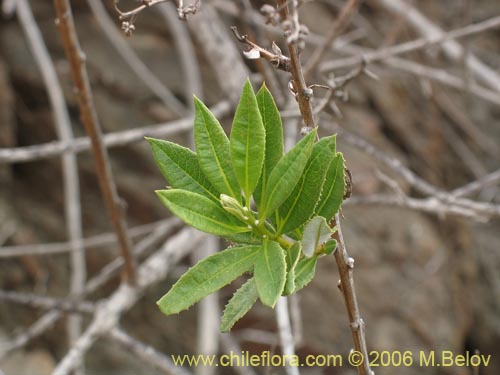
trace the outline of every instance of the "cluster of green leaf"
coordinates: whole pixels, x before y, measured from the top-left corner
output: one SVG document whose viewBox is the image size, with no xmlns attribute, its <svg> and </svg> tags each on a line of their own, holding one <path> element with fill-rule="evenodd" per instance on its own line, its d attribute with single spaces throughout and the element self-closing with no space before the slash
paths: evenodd
<svg viewBox="0 0 500 375">
<path fill-rule="evenodd" d="M 228 331 L 252 306 L 259 298 L 264 305 L 273 307 L 280 296 L 297 292 L 310 282 L 314 275 L 317 259 L 334 251 L 336 247 L 328 222 L 339 210 L 344 195 L 344 159 L 336 149 L 335 136 L 326 137 L 316 142 L 316 129 L 299 141 L 288 153 L 284 153 L 281 117 L 272 96 L 264 85 L 256 95 L 247 80 L 235 114 L 229 140 L 218 121 L 204 104 L 195 97 L 194 137 L 197 153 L 177 144 L 157 139 L 149 139 L 155 160 L 171 187 L 157 192 L 159 198 L 168 209 L 186 223 L 199 230 L 225 238 L 235 245 L 206 258 L 187 271 L 158 303 L 162 312 L 168 315 L 185 310 L 204 297 L 230 283 L 246 272 L 252 275 L 235 293 L 226 306 L 221 323 L 221 330 Z"/>
</svg>

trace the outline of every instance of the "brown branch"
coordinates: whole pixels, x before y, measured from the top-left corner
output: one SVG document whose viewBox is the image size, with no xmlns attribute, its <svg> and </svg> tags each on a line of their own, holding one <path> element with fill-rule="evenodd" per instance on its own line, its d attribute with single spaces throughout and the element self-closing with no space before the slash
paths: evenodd
<svg viewBox="0 0 500 375">
<path fill-rule="evenodd" d="M 296 97 L 302 117 L 306 126 L 310 132 L 315 126 L 313 112 L 310 100 L 312 95 L 312 91 L 306 84 L 303 73 L 297 44 L 297 40 L 292 40 L 288 43 L 288 47 L 290 56 L 290 64 L 294 90 L 296 93 Z M 293 1 L 286 5 L 286 0 L 277 0 L 277 3 L 281 8 L 280 12 L 282 21 L 291 18 L 290 8 L 291 6 L 294 13 L 296 10 L 296 5 Z"/>
<path fill-rule="evenodd" d="M 450 194 L 455 197 L 463 197 L 472 194 L 488 187 L 500 184 L 500 169 L 499 169 L 485 176 L 480 179 L 463 186 L 452 191 Z"/>
<path fill-rule="evenodd" d="M 73 252 L 75 248 L 81 248 L 84 250 L 89 250 L 89 248 L 95 248 L 108 245 L 114 245 L 118 242 L 114 232 L 109 232 L 83 238 L 73 241 L 23 245 L 5 246 L 0 247 L 0 258 L 18 257 L 27 255 L 34 256 L 41 256 Z M 131 238 L 141 237 L 150 233 L 161 227 L 167 230 L 170 228 L 175 228 L 179 225 L 180 221 L 175 218 L 170 218 L 134 227 L 130 228 L 128 232 Z"/>
<path fill-rule="evenodd" d="M 39 336 L 52 327 L 62 316 L 61 310 L 51 310 L 43 315 L 25 331 L 17 335 L 6 344 L 0 346 L 0 359 L 4 358 L 7 354 L 28 344 L 30 341 Z M 119 257 L 109 263 L 95 276 L 88 281 L 83 292 L 78 295 L 71 295 L 70 298 L 83 298 L 94 292 L 116 275 L 123 265 L 123 258 Z M 151 234 L 138 242 L 134 250 L 134 255 L 138 258 L 146 252 L 151 246 L 155 246 L 160 239 L 164 238 L 170 234 L 172 230 L 176 228 L 179 221 L 176 219 L 169 219 L 155 228 Z M 181 243 L 177 242 L 172 248 L 180 247 Z"/>
<path fill-rule="evenodd" d="M 327 35 L 322 45 L 318 46 L 312 54 L 305 69 L 304 75 L 307 79 L 312 75 L 327 52 L 336 39 L 347 27 L 352 16 L 359 6 L 360 0 L 349 0 L 342 9 L 337 20 Z"/>
<path fill-rule="evenodd" d="M 426 48 L 432 46 L 445 43 L 451 40 L 482 33 L 488 30 L 500 27 L 500 15 L 481 22 L 471 24 L 467 26 L 427 37 L 427 36 L 393 46 L 387 47 L 362 54 L 362 58 L 368 63 L 383 60 L 406 53 Z M 324 72 L 335 69 L 348 67 L 359 63 L 361 56 L 352 56 L 350 57 L 335 60 L 321 65 L 321 71 Z M 330 47 L 331 43 L 327 46 Z"/>
<path fill-rule="evenodd" d="M 435 197 L 421 198 L 414 198 L 406 196 L 400 196 L 392 194 L 374 194 L 366 196 L 357 196 L 351 197 L 348 201 L 344 203 L 347 206 L 359 205 L 366 206 L 394 206 L 427 213 L 435 215 L 439 218 L 447 216 L 453 216 L 465 218 L 473 220 L 479 223 L 484 223 L 488 221 L 489 217 L 469 208 L 454 204 L 445 203 Z"/>
<path fill-rule="evenodd" d="M 118 4 L 119 0 L 114 0 L 115 9 L 119 15 L 119 19 L 122 20 L 132 19 L 133 20 L 141 12 L 145 9 L 164 2 L 171 1 L 169 0 L 143 0 L 141 5 L 129 11 L 123 12 L 118 8 Z"/>
<path fill-rule="evenodd" d="M 459 210 L 460 207 L 468 212 L 469 217 L 473 212 L 478 217 L 482 217 L 482 219 L 487 219 L 495 217 L 500 217 L 500 205 L 470 200 L 456 196 L 452 193 L 447 192 L 429 183 L 417 175 L 403 164 L 400 160 L 390 156 L 378 149 L 360 136 L 353 134 L 342 128 L 325 123 L 331 130 L 335 131 L 340 139 L 365 153 L 386 166 L 402 177 L 407 183 L 420 193 L 438 200 L 443 204 L 455 206 L 453 210 Z"/>
<path fill-rule="evenodd" d="M 0 163 L 8 163 L 27 162 L 60 155 L 67 152 L 77 153 L 91 149 L 91 140 L 87 137 L 80 137 L 71 142 L 54 141 L 36 145 L 11 148 L 0 148 Z M 143 141 L 145 136 L 154 137 L 163 137 L 188 131 L 193 128 L 193 117 L 190 116 L 185 118 L 169 122 L 150 125 L 142 127 L 136 127 L 132 129 L 104 134 L 103 139 L 105 147 L 113 147 L 122 146 L 141 141 Z M 229 101 L 223 101 L 210 108 L 214 116 L 221 117 L 227 115 L 232 109 Z"/>
<path fill-rule="evenodd" d="M 93 100 L 85 63 L 85 56 L 79 44 L 71 10 L 68 0 L 54 0 L 57 16 L 56 22 L 64 47 L 67 59 L 70 65 L 71 73 L 77 96 L 81 119 L 92 145 L 92 150 L 96 163 L 96 170 L 102 195 L 109 215 L 120 244 L 121 254 L 125 262 L 123 277 L 128 283 L 134 283 L 135 277 L 135 264 L 132 254 L 132 243 L 127 233 L 125 218 L 125 210 L 117 192 L 112 175 L 107 151 L 104 145 L 101 131 Z"/>
<path fill-rule="evenodd" d="M 465 66 L 479 79 L 486 85 L 500 93 L 500 75 L 496 71 L 485 64 L 473 54 L 464 57 L 464 47 L 454 40 L 448 40 L 440 45 L 447 56 L 451 59 L 460 63 L 465 60 Z M 416 8 L 407 2 L 402 0 L 375 0 L 379 5 L 393 13 L 404 18 L 415 30 L 423 36 L 430 38 L 438 38 L 444 33 L 441 29 L 427 18 Z"/>
<path fill-rule="evenodd" d="M 132 353 L 146 365 L 149 367 L 161 370 L 164 374 L 173 375 L 191 375 L 191 372 L 189 372 L 182 367 L 177 365 L 166 355 L 158 351 L 154 348 L 131 336 L 125 331 L 118 327 L 115 327 L 108 332 L 107 337 L 114 342 L 120 345 L 127 353 Z"/>
<path fill-rule="evenodd" d="M 29 4 L 28 0 L 19 0 L 17 4 L 17 14 L 43 78 L 53 112 L 54 122 L 59 139 L 63 142 L 71 142 L 74 138 L 68 109 L 66 105 L 62 88 L 53 63 Z M 82 238 L 82 219 L 78 170 L 77 157 L 72 153 L 62 154 L 63 186 L 65 207 L 66 231 L 69 239 L 74 245 L 70 254 L 71 273 L 70 288 L 71 294 L 80 293 L 83 288 L 87 274 L 86 262 L 83 248 L 75 243 Z M 71 343 L 81 334 L 81 316 L 74 315 L 69 317 L 67 322 L 68 338 Z"/>
<path fill-rule="evenodd" d="M 34 308 L 50 309 L 57 310 L 61 312 L 73 313 L 90 314 L 94 312 L 95 307 L 93 303 L 86 301 L 81 301 L 71 300 L 70 298 L 64 299 L 60 299 L 32 294 L 0 290 L 0 300 L 12 302 Z"/>
<path fill-rule="evenodd" d="M 148 87 L 165 105 L 169 109 L 177 116 L 184 116 L 187 112 L 184 105 L 172 92 L 169 88 L 164 85 L 161 81 L 149 68 L 141 59 L 135 51 L 117 29 L 114 22 L 109 15 L 102 0 L 86 0 L 105 37 L 108 38 L 112 45 L 144 85 Z"/>
<path fill-rule="evenodd" d="M 201 243 L 206 236 L 192 229 L 184 229 L 179 232 L 161 249 L 144 261 L 138 269 L 136 285 L 121 284 L 107 299 L 97 305 L 93 319 L 85 331 L 57 365 L 53 373 L 55 375 L 66 375 L 71 373 L 77 364 L 97 340 L 118 326 L 119 321 L 122 315 L 133 307 L 141 297 L 147 288 L 166 278 L 171 268 L 175 264 L 190 251 Z"/>
<path fill-rule="evenodd" d="M 469 92 L 480 98 L 496 105 L 500 105 L 500 97 L 497 91 L 490 90 L 473 82 L 466 82 L 461 78 L 454 75 L 442 69 L 436 69 L 416 63 L 412 61 L 394 57 L 385 60 L 381 60 L 384 64 L 401 71 L 420 76 L 439 82 L 445 85 Z M 343 54 L 347 54 L 356 56 L 355 64 L 359 64 L 362 61 L 361 56 L 374 51 L 368 48 L 352 44 L 341 35 L 336 41 L 335 46 L 330 46 L 335 50 L 340 50 Z M 264 17 L 255 12 L 247 19 L 251 24 L 266 31 L 270 35 L 279 35 L 279 31 L 274 28 L 264 25 Z M 214 5 L 223 12 L 232 16 L 238 16 L 236 8 L 227 3 L 216 2 Z M 309 44 L 318 46 L 322 44 L 325 38 L 317 34 L 310 33 L 307 39 Z M 337 59 L 321 63 L 320 70 L 323 73 L 330 71 L 330 67 L 335 65 L 337 61 L 345 61 L 342 59 Z M 393 73 L 393 68 L 388 73 Z"/>
<path fill-rule="evenodd" d="M 238 41 L 248 46 L 250 50 L 244 53 L 245 57 L 252 59 L 263 58 L 271 63 L 276 68 L 290 73 L 291 69 L 290 59 L 282 54 L 281 51 L 277 45 L 273 43 L 273 49 L 275 53 L 272 53 L 261 47 L 248 39 L 247 35 L 241 35 L 238 31 L 237 26 L 231 26 L 230 28 Z"/>
<path fill-rule="evenodd" d="M 340 276 L 340 283 L 342 292 L 347 308 L 354 344 L 354 349 L 362 354 L 365 359 L 368 359 L 368 355 L 363 320 L 361 319 L 355 291 L 352 270 L 354 261 L 348 255 L 341 231 L 339 216 L 337 214 L 333 223 L 337 229 L 335 234 L 340 250 L 335 252 L 335 256 Z M 297 93 L 297 98 L 301 114 L 307 127 L 312 129 L 315 125 L 314 124 L 313 112 L 310 100 L 312 94 L 308 92 L 312 90 L 305 83 L 296 41 L 289 39 L 288 44 L 290 53 L 291 67 L 291 71 L 294 87 Z M 277 0 L 278 5 L 284 7 L 281 11 L 281 20 L 289 19 L 290 11 L 289 7 L 295 8 L 296 4 L 293 2 L 286 6 L 286 0 Z M 357 369 L 359 375 L 372 375 L 373 373 L 370 368 L 369 361 L 365 360 Z M 296 8 L 291 10 L 296 13 Z"/>
<path fill-rule="evenodd" d="M 334 219 L 332 224 L 336 226 L 336 230 L 332 237 L 337 240 L 338 246 L 337 251 L 335 251 L 335 258 L 340 276 L 339 287 L 345 301 L 349 319 L 351 332 L 353 337 L 354 346 L 354 350 L 362 354 L 363 362 L 357 367 L 358 375 L 372 375 L 373 373 L 370 367 L 365 335 L 365 323 L 361 317 L 355 290 L 353 273 L 354 265 L 354 259 L 348 255 L 341 229 L 339 215 L 337 214 Z"/>
</svg>

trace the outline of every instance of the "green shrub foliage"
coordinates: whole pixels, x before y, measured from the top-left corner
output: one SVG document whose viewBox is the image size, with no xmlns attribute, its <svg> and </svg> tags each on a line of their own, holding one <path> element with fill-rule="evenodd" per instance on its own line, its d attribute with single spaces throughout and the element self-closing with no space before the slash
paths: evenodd
<svg viewBox="0 0 500 375">
<path fill-rule="evenodd" d="M 169 183 L 169 188 L 156 192 L 162 203 L 175 215 L 187 224 L 201 231 L 223 237 L 231 243 L 230 247 L 204 259 L 188 270 L 157 303 L 161 311 L 168 315 L 185 310 L 209 294 L 225 286 L 244 274 L 250 275 L 248 279 L 234 294 L 227 304 L 221 322 L 221 331 L 229 331 L 237 320 L 244 316 L 258 299 L 265 305 L 274 307 L 280 295 L 291 295 L 306 286 L 313 278 L 318 258 L 335 251 L 336 243 L 331 237 L 334 230 L 327 224 L 340 209 L 345 188 L 343 155 L 336 151 L 336 139 L 334 135 L 323 138 L 316 143 L 317 133 L 315 129 L 298 142 L 289 152 L 284 153 L 282 124 L 279 112 L 268 89 L 263 85 L 256 96 L 248 80 L 245 85 L 235 114 L 229 140 L 217 119 L 199 99 L 195 98 L 194 138 L 197 152 L 168 141 L 148 138 L 155 159 L 161 172 Z"/>
</svg>

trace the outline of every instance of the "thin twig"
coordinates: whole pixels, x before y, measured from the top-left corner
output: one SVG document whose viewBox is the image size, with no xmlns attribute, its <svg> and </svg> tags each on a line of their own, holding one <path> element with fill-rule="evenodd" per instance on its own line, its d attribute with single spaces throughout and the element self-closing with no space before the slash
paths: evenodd
<svg viewBox="0 0 500 375">
<path fill-rule="evenodd" d="M 7 341 L 0 341 L 0 360 L 4 358 L 8 354 L 13 351 L 26 345 L 34 339 L 42 334 L 55 324 L 62 315 L 60 311 L 56 310 L 51 310 L 51 311 L 43 315 L 24 332 L 18 335 L 11 340 Z"/>
<path fill-rule="evenodd" d="M 436 69 L 401 58 L 393 57 L 387 60 L 381 60 L 381 62 L 399 70 L 427 78 L 458 89 L 470 92 L 480 98 L 496 105 L 500 105 L 500 96 L 497 91 L 490 90 L 476 83 L 471 84 L 464 82 L 463 78 L 455 76 L 442 69 Z M 340 37 L 329 47 L 335 50 L 356 56 L 356 64 L 360 64 L 363 59 L 359 57 L 374 51 L 367 48 L 356 45 L 350 44 L 347 39 Z M 264 18 L 256 12 L 253 12 L 252 17 L 247 18 L 250 23 L 257 27 L 262 28 L 271 35 L 278 35 L 277 29 L 264 25 Z M 215 6 L 231 15 L 237 15 L 237 10 L 232 4 L 216 2 Z M 312 45 L 318 46 L 322 44 L 325 38 L 319 34 L 310 33 L 308 36 L 308 43 Z M 337 59 L 330 62 L 321 63 L 326 65 L 341 61 Z"/>
<path fill-rule="evenodd" d="M 220 333 L 220 341 L 225 353 L 230 355 L 232 353 L 242 353 L 242 349 L 237 341 L 231 333 Z M 251 366 L 247 366 L 245 363 L 245 366 L 239 365 L 241 366 L 234 365 L 233 368 L 236 373 L 240 375 L 257 375 Z"/>
<path fill-rule="evenodd" d="M 353 334 L 354 346 L 355 350 L 359 351 L 364 358 L 369 358 L 366 343 L 364 328 L 364 324 L 360 316 L 352 275 L 351 260 L 347 253 L 340 226 L 340 222 L 337 215 L 335 221 L 337 241 L 341 250 L 337 251 L 335 256 L 340 275 L 340 282 L 349 317 L 350 327 Z M 300 110 L 303 119 L 307 126 L 313 128 L 314 126 L 313 112 L 310 100 L 311 94 L 303 95 L 307 93 L 306 89 L 312 90 L 306 86 L 298 53 L 297 47 L 293 41 L 289 45 L 290 57 L 292 69 L 291 70 Z M 370 368 L 369 361 L 365 360 L 363 364 L 357 367 L 358 375 L 373 375 Z M 289 13 L 288 6 L 285 6 L 281 14 L 282 19 L 288 19 Z M 278 5 L 284 5 L 285 0 L 277 0 Z"/>
<path fill-rule="evenodd" d="M 93 247 L 97 247 L 116 244 L 117 241 L 115 233 L 104 233 L 78 240 L 74 242 L 60 242 L 40 244 L 10 246 L 0 247 L 0 258 L 15 257 L 19 256 L 32 255 L 40 256 L 45 255 L 65 253 L 73 251 L 73 247 L 80 247 L 87 249 Z M 181 222 L 176 218 L 172 218 L 130 228 L 128 232 L 132 239 L 134 238 L 145 235 L 164 225 L 174 227 Z"/>
<path fill-rule="evenodd" d="M 0 290 L 0 300 L 12 302 L 28 306 L 33 308 L 52 309 L 64 312 L 74 313 L 91 314 L 93 313 L 95 308 L 94 304 L 86 301 L 74 301 L 70 299 L 60 299 L 26 293 L 22 293 Z"/>
<path fill-rule="evenodd" d="M 108 154 L 103 142 L 101 130 L 94 104 L 92 94 L 85 63 L 85 56 L 79 44 L 69 0 L 54 0 L 57 15 L 56 24 L 59 31 L 70 67 L 73 81 L 76 90 L 82 123 L 91 140 L 93 154 L 96 164 L 96 170 L 100 187 L 107 210 L 120 244 L 121 254 L 125 262 L 123 276 L 126 281 L 133 284 L 135 279 L 135 264 L 132 254 L 132 243 L 127 233 L 124 204 L 119 198 L 112 175 Z"/>
<path fill-rule="evenodd" d="M 66 152 L 72 152 L 76 153 L 85 151 L 91 148 L 91 140 L 87 137 L 80 137 L 71 142 L 52 142 L 31 146 L 11 148 L 0 148 L 0 163 L 13 163 L 33 161 L 60 155 Z M 137 127 L 129 130 L 113 132 L 103 136 L 103 140 L 104 146 L 108 148 L 127 145 L 136 142 L 143 141 L 145 136 L 154 137 L 164 137 L 188 131 L 192 129 L 193 125 L 193 115 L 183 119 L 141 127 Z M 231 110 L 231 104 L 227 101 L 222 101 L 211 108 L 212 113 L 219 118 L 228 114 Z"/>
<path fill-rule="evenodd" d="M 385 165 L 402 177 L 408 184 L 421 193 L 434 198 L 439 199 L 442 203 L 456 206 L 475 212 L 476 216 L 485 220 L 494 217 L 500 217 L 500 205 L 474 201 L 468 199 L 456 197 L 449 193 L 433 185 L 419 177 L 399 160 L 388 155 L 377 148 L 364 139 L 341 128 L 327 124 L 325 124 L 337 133 L 342 140 L 359 149 Z"/>
<path fill-rule="evenodd" d="M 500 169 L 499 169 L 479 179 L 454 190 L 449 193 L 455 197 L 464 197 L 475 193 L 479 191 L 488 187 L 500 184 Z"/>
<path fill-rule="evenodd" d="M 312 91 L 306 84 L 303 73 L 296 39 L 292 40 L 288 45 L 291 69 L 291 73 L 293 81 L 293 85 L 300 111 L 304 122 L 309 131 L 315 127 L 315 123 L 311 103 Z M 289 7 L 294 7 L 293 12 L 297 11 L 295 10 L 296 5 L 294 1 L 287 5 L 285 0 L 277 0 L 277 4 L 283 8 L 280 11 L 281 19 L 285 20 L 290 18 L 290 11 Z"/>
<path fill-rule="evenodd" d="M 147 8 L 163 3 L 167 2 L 172 0 L 143 0 L 141 5 L 127 12 L 123 12 L 119 9 L 117 5 L 120 0 L 114 0 L 115 8 L 119 15 L 120 20 L 129 20 L 130 25 L 133 25 L 134 22 L 139 13 Z M 199 9 L 201 5 L 201 0 L 196 0 L 190 5 L 184 6 L 184 0 L 175 0 L 176 5 L 179 19 L 186 20 L 189 14 L 195 14 Z"/>
<path fill-rule="evenodd" d="M 435 45 L 444 43 L 451 40 L 469 36 L 500 27 L 500 15 L 489 19 L 460 28 L 455 29 L 448 32 L 444 32 L 439 35 L 433 35 L 428 37 L 424 37 L 393 46 L 372 51 L 365 53 L 360 56 L 355 56 L 342 59 L 337 59 L 321 65 L 321 71 L 326 72 L 331 70 L 353 66 L 359 63 L 363 59 L 366 63 L 370 63 L 382 60 Z"/>
<path fill-rule="evenodd" d="M 488 217 L 468 208 L 448 203 L 444 203 L 440 200 L 434 197 L 425 198 L 419 199 L 406 196 L 402 197 L 384 194 L 373 194 L 375 195 L 363 196 L 354 196 L 345 202 L 345 206 L 354 206 L 359 205 L 363 206 L 367 205 L 380 206 L 395 206 L 436 215 L 440 218 L 444 218 L 446 216 L 453 216 L 471 219 L 480 223 L 484 223 L 488 221 Z"/>
<path fill-rule="evenodd" d="M 118 7 L 119 0 L 114 0 L 115 10 L 118 12 L 120 20 L 130 19 L 134 19 L 137 15 L 145 9 L 154 6 L 158 4 L 163 3 L 170 1 L 171 0 L 146 0 L 141 1 L 141 5 L 138 6 L 130 11 L 122 12 Z"/>
<path fill-rule="evenodd" d="M 439 69 L 420 64 L 412 61 L 395 57 L 383 61 L 384 64 L 393 68 L 413 74 L 417 76 L 427 78 L 457 89 L 470 92 L 478 97 L 496 105 L 500 105 L 500 95 L 496 92 L 485 88 L 475 83 L 468 83 L 462 78 L 452 74 L 443 69 Z"/>
<path fill-rule="evenodd" d="M 165 106 L 177 116 L 183 116 L 187 113 L 184 105 L 151 71 L 142 61 L 116 28 L 101 0 L 87 0 L 88 3 L 96 19 L 103 31 L 103 33 L 109 40 L 118 53 L 142 82 L 163 102 Z"/>
<path fill-rule="evenodd" d="M 300 345 L 303 340 L 303 330 L 302 313 L 300 305 L 300 297 L 298 293 L 294 293 L 288 297 L 292 330 L 294 341 L 296 345 Z"/>
<path fill-rule="evenodd" d="M 205 235 L 190 228 L 186 228 L 180 232 L 159 251 L 152 255 L 138 268 L 136 285 L 124 283 L 108 298 L 98 305 L 92 321 L 86 330 L 58 364 L 52 375 L 68 375 L 85 354 L 101 336 L 105 335 L 118 326 L 121 315 L 133 307 L 141 296 L 143 290 L 159 281 L 165 279 L 172 265 L 176 263 L 192 249 L 200 243 Z"/>
<path fill-rule="evenodd" d="M 213 356 L 217 354 L 219 350 L 219 329 L 220 321 L 219 317 L 220 311 L 219 302 L 219 292 L 214 292 L 200 301 L 197 307 L 197 348 L 196 352 L 201 355 L 209 356 Z M 203 248 L 192 254 L 192 261 L 197 262 L 211 255 L 215 254 L 218 250 L 218 240 L 215 236 L 205 235 L 204 244 Z M 198 366 L 195 371 L 196 374 L 203 375 L 212 375 L 216 373 L 216 366 Z"/>
<path fill-rule="evenodd" d="M 0 345 L 0 359 L 11 352 L 26 345 L 35 338 L 41 335 L 55 324 L 62 315 L 60 311 L 54 310 L 48 312 L 41 317 L 24 332 L 18 335 L 8 342 Z M 88 281 L 82 294 L 78 296 L 69 296 L 72 298 L 82 298 L 94 292 L 116 275 L 123 264 L 123 260 L 120 256 L 107 265 L 95 276 Z M 159 239 L 170 234 L 170 231 L 174 229 L 179 222 L 175 217 L 157 226 L 154 231 L 150 235 L 139 242 L 134 249 L 134 254 L 138 259 L 150 246 L 154 246 Z M 174 221 L 174 226 L 169 225 L 168 221 Z M 176 237 L 174 236 L 171 241 L 175 241 Z M 167 242 L 164 246 L 168 246 Z"/>
<path fill-rule="evenodd" d="M 173 37 L 175 47 L 178 53 L 181 68 L 184 76 L 183 80 L 184 94 L 185 99 L 189 106 L 190 111 L 194 112 L 194 103 L 192 99 L 193 94 L 199 97 L 203 97 L 203 87 L 200 66 L 190 34 L 184 24 L 178 18 L 172 4 L 165 4 L 158 7 L 159 12 L 163 16 L 170 31 Z"/>
<path fill-rule="evenodd" d="M 243 53 L 248 59 L 252 59 L 263 58 L 271 63 L 276 68 L 287 72 L 291 71 L 290 59 L 282 54 L 280 48 L 275 44 L 273 44 L 273 48 L 275 51 L 275 53 L 271 53 L 257 44 L 248 39 L 247 35 L 241 35 L 238 30 L 236 26 L 231 26 L 232 31 L 238 41 L 247 45 L 251 49 Z"/>
<path fill-rule="evenodd" d="M 290 360 L 295 354 L 295 350 L 294 339 L 291 326 L 287 298 L 282 296 L 278 300 L 276 306 L 276 316 L 282 351 L 282 352 L 288 359 L 285 364 L 286 375 L 299 375 L 298 367 L 294 366 L 290 366 Z"/>
<path fill-rule="evenodd" d="M 373 375 L 374 373 L 370 368 L 370 364 L 367 358 L 369 358 L 367 348 L 365 334 L 365 323 L 361 317 L 355 290 L 353 273 L 354 263 L 354 259 L 348 255 L 340 226 L 340 219 L 338 213 L 333 220 L 336 230 L 332 237 L 336 239 L 338 246 L 335 252 L 335 258 L 340 277 L 339 283 L 339 287 L 345 301 L 349 319 L 350 327 L 354 343 L 354 350 L 360 353 L 360 357 L 365 359 L 357 368 L 359 375 Z"/>
<path fill-rule="evenodd" d="M 413 6 L 402 0 L 374 0 L 379 4 L 392 12 L 397 14 L 407 20 L 410 25 L 418 32 L 428 38 L 438 38 L 444 33 L 441 29 L 427 18 Z M 500 75 L 472 54 L 466 57 L 465 62 L 467 66 L 474 75 L 495 91 L 500 92 Z M 464 54 L 464 49 L 459 43 L 454 40 L 449 40 L 441 44 L 446 55 L 451 59 L 458 62 L 462 61 Z"/>
<path fill-rule="evenodd" d="M 202 12 L 196 16 L 196 22 L 188 22 L 188 26 L 194 39 L 197 43 L 198 48 L 202 50 L 205 57 L 219 86 L 232 104 L 237 103 L 241 93 L 241 83 L 250 75 L 249 70 L 240 57 L 239 51 L 232 38 L 226 31 L 226 26 L 212 5 L 209 3 L 204 5 Z"/>
<path fill-rule="evenodd" d="M 61 142 L 71 142 L 74 138 L 70 118 L 59 79 L 40 31 L 31 11 L 29 3 L 25 0 L 18 0 L 17 5 L 17 14 L 42 75 L 54 115 L 56 131 Z M 82 293 L 86 277 L 86 262 L 83 248 L 76 243 L 82 239 L 82 225 L 78 168 L 76 155 L 72 153 L 67 153 L 62 156 L 64 201 L 65 215 L 67 226 L 66 230 L 69 240 L 74 244 L 70 256 L 71 270 L 70 293 L 75 294 Z M 70 342 L 74 342 L 81 333 L 82 320 L 80 316 L 69 316 L 67 325 Z"/>
<path fill-rule="evenodd" d="M 192 374 L 182 367 L 175 365 L 172 360 L 154 348 L 134 338 L 120 328 L 116 327 L 108 332 L 107 337 L 118 344 L 129 353 L 135 354 L 137 358 L 143 361 L 143 363 L 149 367 L 155 368 L 162 371 L 164 374 L 171 375 L 190 375 Z"/>
<path fill-rule="evenodd" d="M 181 221 L 175 218 L 174 218 L 168 220 L 175 220 L 174 226 L 169 223 L 165 222 L 155 228 L 149 235 L 138 242 L 134 249 L 134 255 L 136 259 L 140 259 L 150 249 L 158 245 L 158 243 L 167 238 L 178 228 Z M 116 276 L 124 263 L 123 259 L 121 257 L 117 257 L 101 269 L 99 273 L 89 280 L 85 287 L 85 295 L 95 292 L 106 283 Z"/>
<path fill-rule="evenodd" d="M 360 0 L 349 0 L 344 6 L 340 12 L 338 18 L 329 31 L 322 45 L 317 47 L 313 52 L 304 70 L 304 75 L 306 79 L 312 75 L 325 55 L 330 50 L 330 46 L 334 43 L 336 38 L 346 29 L 349 24 L 351 17 L 357 10 L 359 6 Z"/>
<path fill-rule="evenodd" d="M 271 332 L 259 329 L 246 328 L 238 331 L 235 335 L 239 340 L 241 342 L 250 342 L 262 344 L 273 347 L 279 345 L 279 335 Z"/>
<path fill-rule="evenodd" d="M 448 94 L 436 87 L 432 87 L 432 98 L 443 112 L 452 120 L 452 122 L 480 148 L 494 158 L 500 159 L 500 150 L 496 141 L 491 137 L 485 134 L 481 130 L 481 128 L 470 119 L 466 109 L 462 105 L 462 103 L 458 102 Z"/>
</svg>

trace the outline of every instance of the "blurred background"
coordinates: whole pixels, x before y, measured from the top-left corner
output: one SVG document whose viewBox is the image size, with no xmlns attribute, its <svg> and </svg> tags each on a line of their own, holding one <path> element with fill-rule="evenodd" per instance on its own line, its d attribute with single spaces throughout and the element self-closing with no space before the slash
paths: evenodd
<svg viewBox="0 0 500 375">
<path fill-rule="evenodd" d="M 307 78 L 307 84 L 329 85 L 330 89 L 315 87 L 313 101 L 321 136 L 339 132 L 338 145 L 352 174 L 353 194 L 343 208 L 343 230 L 348 250 L 355 261 L 355 283 L 369 350 L 480 352 L 493 355 L 488 368 L 374 368 L 379 374 L 498 374 L 500 370 L 500 195 L 499 191 L 500 145 L 500 2 L 491 0 L 402 1 L 366 0 L 351 14 L 343 28 L 326 44 L 321 59 Z M 76 305 L 66 298 L 120 255 L 99 190 L 94 160 L 85 141 L 68 65 L 56 27 L 54 5 L 49 1 L 4 1 L 0 33 L 0 300 L 0 374 L 50 374 L 91 319 L 95 302 L 109 297 L 121 282 L 117 272 L 101 282 Z M 266 1 L 204 0 L 198 13 L 181 22 L 172 3 L 164 3 L 139 13 L 132 36 L 125 37 L 112 1 L 71 0 L 79 38 L 85 55 L 99 121 L 106 136 L 113 173 L 121 198 L 126 202 L 127 221 L 134 244 L 142 249 L 141 261 L 165 245 L 183 228 L 158 201 L 153 191 L 166 185 L 155 164 L 143 135 L 153 135 L 189 146 L 193 93 L 213 109 L 227 130 L 245 77 L 250 77 L 256 90 L 265 79 L 283 115 L 288 147 L 300 137 L 301 122 L 295 100 L 289 89 L 290 74 L 276 69 L 264 59 L 248 60 L 243 53 L 249 49 L 235 38 L 229 26 L 237 26 L 240 33 L 270 51 L 273 40 L 288 55 L 283 29 L 268 23 L 259 11 Z M 141 298 L 121 316 L 120 325 L 128 334 L 166 354 L 200 353 L 200 349 L 222 354 L 235 347 L 257 353 L 280 350 L 275 312 L 258 304 L 235 327 L 230 335 L 217 336 L 207 325 L 218 323 L 200 304 L 177 316 L 163 317 L 154 303 L 191 264 L 205 254 L 202 241 L 170 267 L 167 278 L 141 291 Z M 320 259 L 314 282 L 289 301 L 297 354 L 348 354 L 353 345 L 344 302 L 337 288 L 338 272 L 333 257 Z M 132 354 L 130 349 L 104 336 L 85 354 L 85 374 L 165 374 Z M 299 21 L 307 27 L 301 55 L 304 66 L 338 22 L 346 0 L 302 1 Z M 68 243 L 67 189 L 60 156 L 65 141 L 76 154 L 82 243 Z M 60 85 L 64 105 L 76 143 L 57 126 L 47 88 Z M 436 43 L 422 42 L 420 46 L 397 56 L 391 46 L 435 35 L 442 38 Z M 300 369 L 303 374 L 354 374 L 353 368 L 346 367 Z M 187 369 L 198 374 L 246 373 L 241 368 Z M 465 28 L 471 35 L 444 41 L 441 32 Z M 214 304 L 222 308 L 239 282 L 220 292 Z M 39 66 L 49 63 L 56 72 L 55 81 L 45 81 Z M 44 325 L 48 312 L 72 310 Z M 285 369 L 256 368 L 257 374 L 283 374 Z M 137 7 L 137 2 L 121 0 L 118 6 L 123 11 Z M 481 30 L 469 31 L 468 25 L 493 20 Z M 366 55 L 368 73 L 362 71 L 361 56 Z M 44 305 L 32 295 L 50 297 Z M 17 292 L 19 298 L 7 297 L 6 292 Z M 224 243 L 209 246 L 222 250 Z M 49 61 L 40 60 L 45 50 Z"/>
</svg>

